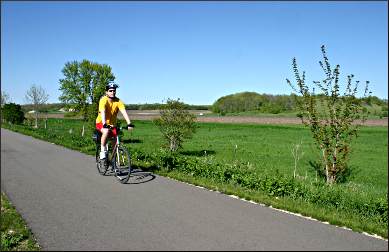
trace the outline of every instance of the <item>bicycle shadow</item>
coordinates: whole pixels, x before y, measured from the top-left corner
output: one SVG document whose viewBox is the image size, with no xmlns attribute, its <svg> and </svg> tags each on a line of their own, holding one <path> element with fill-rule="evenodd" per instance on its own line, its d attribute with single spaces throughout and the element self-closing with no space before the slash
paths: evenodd
<svg viewBox="0 0 389 252">
<path fill-rule="evenodd" d="M 149 182 L 155 179 L 157 177 L 151 172 L 141 170 L 143 169 L 137 168 L 133 168 L 130 177 L 126 184 L 140 184 Z M 105 176 L 114 176 L 114 172 L 110 170 L 106 172 Z"/>
<path fill-rule="evenodd" d="M 124 143 L 142 143 L 143 141 L 139 139 L 122 139 L 121 142 Z"/>
<path fill-rule="evenodd" d="M 134 169 L 132 172 L 127 184 L 139 184 L 149 182 L 155 179 L 156 177 L 155 175 L 150 172 L 147 172 L 140 169 Z"/>
</svg>

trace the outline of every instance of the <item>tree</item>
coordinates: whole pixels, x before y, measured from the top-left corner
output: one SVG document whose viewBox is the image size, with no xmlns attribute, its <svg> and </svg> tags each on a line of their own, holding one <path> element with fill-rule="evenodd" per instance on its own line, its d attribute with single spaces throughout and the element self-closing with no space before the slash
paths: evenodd
<svg viewBox="0 0 389 252">
<path fill-rule="evenodd" d="M 6 92 L 1 91 L 1 107 L 3 107 L 3 105 L 10 102 L 11 100 L 9 96 Z"/>
<path fill-rule="evenodd" d="M 223 115 L 227 113 L 238 113 L 248 111 L 253 111 L 265 113 L 272 113 L 276 114 L 285 111 L 291 111 L 294 107 L 294 103 L 290 96 L 284 95 L 277 95 L 261 94 L 254 92 L 241 92 L 221 97 L 211 106 L 211 110 L 216 113 Z"/>
<path fill-rule="evenodd" d="M 2 107 L 1 112 L 2 120 L 15 124 L 19 124 L 23 123 L 24 119 L 24 114 L 20 105 L 19 104 L 11 103 L 7 103 Z"/>
<path fill-rule="evenodd" d="M 181 99 L 174 100 L 168 99 L 166 104 L 161 107 L 160 114 L 160 118 L 155 119 L 154 122 L 159 128 L 163 136 L 167 141 L 170 151 L 174 152 L 181 148 L 183 143 L 184 139 L 190 139 L 195 131 L 196 130 L 195 121 L 195 116 L 184 109 L 186 105 L 179 100 Z"/>
<path fill-rule="evenodd" d="M 28 103 L 30 103 L 33 105 L 35 117 L 35 128 L 38 128 L 38 114 L 41 108 L 41 106 L 47 102 L 49 96 L 41 86 L 37 86 L 34 83 L 26 93 L 25 97 Z"/>
<path fill-rule="evenodd" d="M 295 57 L 292 64 L 297 84 L 295 86 L 286 78 L 287 83 L 291 86 L 294 91 L 301 95 L 299 99 L 296 99 L 296 104 L 300 111 L 299 115 L 305 125 L 309 127 L 317 146 L 321 152 L 322 158 L 321 172 L 326 178 L 327 184 L 333 184 L 340 180 L 348 171 L 347 163 L 350 151 L 350 144 L 352 139 L 357 136 L 357 132 L 362 123 L 367 119 L 367 111 L 362 105 L 362 99 L 356 98 L 359 81 L 353 86 L 352 81 L 354 75 L 348 75 L 346 88 L 343 96 L 340 95 L 340 86 L 339 81 L 340 69 L 339 65 L 332 69 L 327 57 L 324 44 L 321 48 L 324 62 L 318 61 L 326 76 L 323 81 L 312 81 L 318 87 L 321 93 L 316 96 L 314 87 L 311 92 L 308 86 L 305 82 L 305 72 L 300 75 Z M 367 97 L 369 80 L 366 83 L 363 97 Z"/>
<path fill-rule="evenodd" d="M 94 64 L 94 70 L 95 74 L 93 79 L 92 82 L 91 93 L 90 91 L 89 96 L 91 104 L 89 107 L 89 111 L 88 115 L 90 121 L 93 121 L 93 127 L 96 127 L 95 126 L 94 122 L 97 115 L 97 114 L 99 103 L 100 98 L 105 94 L 105 87 L 108 83 L 113 81 L 115 80 L 115 76 L 113 75 L 112 70 L 110 66 L 105 64 Z"/>
<path fill-rule="evenodd" d="M 59 80 L 60 86 L 59 90 L 63 93 L 59 98 L 62 102 L 66 103 L 67 107 L 71 107 L 81 114 L 84 122 L 88 121 L 93 122 L 93 126 L 94 128 L 94 120 L 97 115 L 99 99 L 104 95 L 105 87 L 108 83 L 114 80 L 115 78 L 111 71 L 111 67 L 107 65 L 103 64 L 94 63 L 87 60 L 84 60 L 80 63 L 76 61 L 66 63 L 62 71 L 64 78 Z"/>
</svg>

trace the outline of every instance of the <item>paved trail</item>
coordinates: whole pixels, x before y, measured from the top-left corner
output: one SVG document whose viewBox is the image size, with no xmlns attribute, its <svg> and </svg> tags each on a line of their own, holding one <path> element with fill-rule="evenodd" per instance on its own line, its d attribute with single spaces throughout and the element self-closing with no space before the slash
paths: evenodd
<svg viewBox="0 0 389 252">
<path fill-rule="evenodd" d="M 233 198 L 159 176 L 139 172 L 135 178 L 125 185 L 118 183 L 112 176 L 102 176 L 97 173 L 93 157 L 23 135 L 1 129 L 1 189 L 6 193 L 27 222 L 44 250 L 383 250 L 389 250 L 387 241 L 278 211 L 270 208 Z"/>
</svg>

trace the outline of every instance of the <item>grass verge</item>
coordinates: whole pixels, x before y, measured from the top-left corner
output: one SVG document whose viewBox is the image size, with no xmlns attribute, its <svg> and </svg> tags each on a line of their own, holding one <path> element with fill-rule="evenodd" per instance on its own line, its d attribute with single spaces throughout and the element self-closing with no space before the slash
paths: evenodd
<svg viewBox="0 0 389 252">
<path fill-rule="evenodd" d="M 1 191 L 1 251 L 40 251 L 40 247 L 37 242 L 32 233 L 21 216 L 12 205 L 5 193 Z"/>
<path fill-rule="evenodd" d="M 248 201 L 252 201 L 262 205 L 291 212 L 323 222 L 340 227 L 344 227 L 360 233 L 365 232 L 371 235 L 387 239 L 388 235 L 388 230 L 386 225 L 381 225 L 371 221 L 368 217 L 362 217 L 354 214 L 347 211 L 343 211 L 331 206 L 326 206 L 314 204 L 302 199 L 292 199 L 288 197 L 277 197 L 269 195 L 261 191 L 248 189 L 234 183 L 222 183 L 199 177 L 192 177 L 177 171 L 156 170 L 155 173 L 159 175 L 171 178 L 176 180 L 223 193 L 227 195 L 232 195 Z"/>
</svg>

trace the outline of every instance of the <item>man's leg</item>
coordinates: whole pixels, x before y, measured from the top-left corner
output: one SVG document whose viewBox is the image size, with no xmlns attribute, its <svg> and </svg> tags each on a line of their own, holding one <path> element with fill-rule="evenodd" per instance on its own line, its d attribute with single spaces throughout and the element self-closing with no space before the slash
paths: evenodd
<svg viewBox="0 0 389 252">
<path fill-rule="evenodd" d="M 101 131 L 102 134 L 101 139 L 101 146 L 100 159 L 102 159 L 106 158 L 107 154 L 106 156 L 107 149 L 106 151 L 106 145 L 109 132 L 109 129 L 105 128 L 102 128 Z"/>
</svg>

